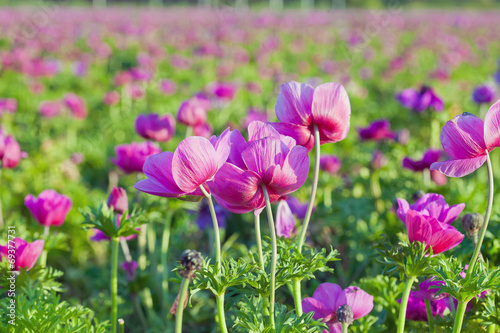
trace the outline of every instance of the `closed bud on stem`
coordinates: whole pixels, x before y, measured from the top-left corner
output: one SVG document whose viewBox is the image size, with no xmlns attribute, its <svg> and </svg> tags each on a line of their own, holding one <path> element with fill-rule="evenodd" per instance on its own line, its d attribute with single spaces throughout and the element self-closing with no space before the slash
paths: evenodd
<svg viewBox="0 0 500 333">
<path fill-rule="evenodd" d="M 200 270 L 203 264 L 203 259 L 200 252 L 193 250 L 187 250 L 184 251 L 181 257 L 180 262 L 184 268 L 180 273 L 181 276 L 188 279 L 191 279 L 196 271 Z"/>
<path fill-rule="evenodd" d="M 342 324 L 352 325 L 353 321 L 353 312 L 350 306 L 346 304 L 344 304 L 338 308 L 336 313 L 338 322 Z"/>
<path fill-rule="evenodd" d="M 481 214 L 477 213 L 473 213 L 471 214 L 466 214 L 462 219 L 462 226 L 468 237 L 474 239 L 477 235 L 479 231 L 482 227 L 483 226 L 484 218 Z"/>
</svg>

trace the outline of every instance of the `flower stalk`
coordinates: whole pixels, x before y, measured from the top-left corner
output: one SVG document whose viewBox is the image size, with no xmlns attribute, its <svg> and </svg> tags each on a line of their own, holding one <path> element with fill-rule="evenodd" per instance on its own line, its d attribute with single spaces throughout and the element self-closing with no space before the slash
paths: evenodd
<svg viewBox="0 0 500 333">
<path fill-rule="evenodd" d="M 255 225 L 256 241 L 258 250 L 259 258 L 259 264 L 261 269 L 265 271 L 265 266 L 263 256 L 262 242 L 261 238 L 260 223 L 260 214 L 255 214 L 254 217 Z"/>
<path fill-rule="evenodd" d="M 117 326 L 117 298 L 118 280 L 117 275 L 118 265 L 118 261 L 119 237 L 112 237 L 111 242 L 111 251 L 112 249 L 111 256 L 112 256 L 111 261 L 111 303 L 112 301 L 111 310 L 111 332 L 115 333 Z"/>
<path fill-rule="evenodd" d="M 176 315 L 176 328 L 175 332 L 178 333 L 182 333 L 182 327 L 183 315 L 184 305 L 188 291 L 189 284 L 190 282 L 190 278 L 183 278 L 180 289 L 179 293 L 179 297 L 177 306 Z"/>
<path fill-rule="evenodd" d="M 397 333 L 404 333 L 405 322 L 406 318 L 406 314 L 409 297 L 411 290 L 413 284 L 416 279 L 416 277 L 412 276 L 407 276 L 406 281 L 401 302 L 400 307 L 398 322 Z"/>
<path fill-rule="evenodd" d="M 269 313 L 271 326 L 275 329 L 275 320 L 274 316 L 275 314 L 274 310 L 275 304 L 275 288 L 276 268 L 277 248 L 276 233 L 271 205 L 268 193 L 266 186 L 263 183 L 262 186 L 263 192 L 265 197 L 267 214 L 271 237 L 272 249 L 272 256 L 270 278 L 271 276 L 270 291 L 270 309 Z"/>
<path fill-rule="evenodd" d="M 425 302 L 427 315 L 429 328 L 429 333 L 435 333 L 435 329 L 434 320 L 432 313 L 432 309 L 431 306 L 430 301 L 426 299 Z"/>
</svg>

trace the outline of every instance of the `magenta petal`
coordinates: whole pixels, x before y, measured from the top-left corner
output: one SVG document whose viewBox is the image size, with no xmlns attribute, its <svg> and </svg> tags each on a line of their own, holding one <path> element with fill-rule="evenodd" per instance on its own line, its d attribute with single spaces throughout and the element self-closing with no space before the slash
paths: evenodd
<svg viewBox="0 0 500 333">
<path fill-rule="evenodd" d="M 295 226 L 296 222 L 292 212 L 289 206 L 285 200 L 281 200 L 278 205 L 276 220 L 276 232 L 278 237 L 291 238 L 293 233 L 295 230 Z"/>
<path fill-rule="evenodd" d="M 286 157 L 282 167 L 278 166 L 273 171 L 272 181 L 267 184 L 271 191 L 274 193 L 282 195 L 294 192 L 304 184 L 308 174 L 310 165 L 308 153 L 306 148 L 299 146 L 294 146 Z"/>
<path fill-rule="evenodd" d="M 261 203 L 257 201 L 255 199 L 260 196 L 261 190 L 259 186 L 260 182 L 258 175 L 251 171 L 243 170 L 232 164 L 226 162 L 215 176 L 214 180 L 207 183 L 211 192 L 219 204 L 230 211 L 237 213 L 248 212 L 256 208 L 255 206 Z"/>
<path fill-rule="evenodd" d="M 342 289 L 339 285 L 332 283 L 323 283 L 318 286 L 313 295 L 313 298 L 324 304 L 330 312 L 336 313 L 338 306 L 345 304 L 346 300 L 345 295 L 342 290 Z M 339 305 L 337 304 L 342 303 Z"/>
<path fill-rule="evenodd" d="M 448 250 L 455 247 L 460 244 L 464 237 L 464 235 L 454 228 L 449 225 L 449 228 L 434 233 L 430 239 L 429 244 L 432 248 L 434 254 L 438 254 Z"/>
<path fill-rule="evenodd" d="M 406 224 L 408 236 L 410 243 L 417 241 L 424 243 L 424 242 L 429 246 L 429 241 L 432 235 L 432 228 L 429 222 L 423 217 L 418 213 L 410 209 L 407 211 L 406 220 Z"/>
<path fill-rule="evenodd" d="M 37 240 L 33 242 L 26 244 L 20 255 L 16 258 L 16 266 L 20 268 L 25 268 L 29 270 L 33 267 L 40 256 L 43 250 L 44 246 L 44 240 Z"/>
<path fill-rule="evenodd" d="M 247 142 L 238 130 L 233 130 L 230 137 L 230 141 L 231 147 L 229 157 L 227 162 L 231 163 L 242 169 L 246 169 L 246 166 L 242 158 L 242 153 L 248 146 Z"/>
<path fill-rule="evenodd" d="M 440 222 L 450 224 L 458 217 L 465 207 L 465 203 L 462 203 L 449 207 L 449 209 L 442 214 L 444 216 L 440 216 Z"/>
<path fill-rule="evenodd" d="M 229 156 L 231 149 L 230 142 L 231 132 L 228 127 L 216 140 L 214 146 L 216 153 L 216 157 L 218 165 L 218 168 L 222 167 L 222 166 L 227 160 Z"/>
<path fill-rule="evenodd" d="M 402 223 L 406 223 L 406 214 L 410 207 L 408 203 L 405 199 L 399 199 L 398 197 L 397 201 L 398 205 L 397 214 L 399 218 L 404 222 Z"/>
<path fill-rule="evenodd" d="M 324 319 L 322 320 L 327 321 L 331 318 L 332 314 L 332 311 L 326 305 L 314 298 L 309 297 L 302 300 L 302 304 L 303 312 L 305 313 L 314 312 L 313 319 L 317 320 Z"/>
<path fill-rule="evenodd" d="M 358 287 L 349 287 L 343 290 L 346 296 L 347 303 L 351 308 L 353 312 L 353 317 L 355 320 L 367 315 L 373 308 L 373 301 L 374 297 L 370 295 Z"/>
<path fill-rule="evenodd" d="M 311 113 L 311 107 L 313 99 L 314 88 L 308 84 L 291 81 L 285 83 L 280 86 L 280 91 L 278 95 L 275 107 L 275 112 L 278 119 L 283 123 L 290 123 L 300 125 L 306 125 L 310 123 Z"/>
<path fill-rule="evenodd" d="M 304 147 L 311 151 L 314 146 L 314 137 L 313 135 L 307 126 L 299 125 L 288 123 L 270 123 L 270 125 L 274 127 L 280 134 L 293 138 L 296 142 L 296 144 Z"/>
<path fill-rule="evenodd" d="M 449 177 L 462 177 L 469 174 L 473 172 L 483 165 L 487 158 L 487 155 L 481 155 L 474 158 L 462 159 L 450 160 L 441 162 L 437 162 L 432 164 L 430 170 L 437 170 Z"/>
<path fill-rule="evenodd" d="M 258 174 L 266 183 L 271 181 L 274 169 L 285 157 L 288 151 L 282 149 L 289 149 L 278 139 L 269 137 L 267 138 L 251 142 L 245 151 L 242 152 L 242 157 L 248 169 Z"/>
<path fill-rule="evenodd" d="M 485 117 L 484 126 L 484 137 L 487 149 L 491 151 L 493 149 L 500 146 L 500 100 L 493 104 L 490 108 L 487 113 Z"/>
<path fill-rule="evenodd" d="M 254 121 L 249 124 L 247 131 L 248 130 L 248 142 L 255 141 L 269 137 L 273 137 L 279 139 L 280 139 L 280 134 L 269 124 L 259 121 Z"/>
<path fill-rule="evenodd" d="M 335 324 L 330 324 L 328 325 L 329 329 L 329 331 L 324 330 L 323 332 L 332 333 L 342 333 L 342 324 L 338 323 L 333 323 Z"/>
<path fill-rule="evenodd" d="M 173 178 L 172 171 L 172 163 L 174 155 L 170 152 L 166 152 L 154 155 L 147 158 L 146 162 L 144 164 L 143 170 L 148 179 L 138 182 L 134 187 L 140 191 L 154 195 L 168 197 L 176 197 L 185 194 L 177 185 Z"/>
<path fill-rule="evenodd" d="M 466 114 L 462 115 L 459 115 L 448 121 L 441 130 L 441 142 L 444 150 L 454 159 L 467 159 L 475 157 L 485 154 L 486 146 L 484 140 L 484 124 L 482 120 L 475 116 L 470 114 Z"/>
<path fill-rule="evenodd" d="M 348 96 L 343 86 L 337 83 L 326 83 L 319 86 L 314 90 L 314 94 L 312 106 L 312 112 L 314 123 L 318 125 L 321 134 L 321 143 L 330 143 L 342 140 L 347 136 L 349 130 L 351 110 Z"/>
<path fill-rule="evenodd" d="M 212 179 L 218 169 L 218 164 L 216 158 L 216 152 L 209 140 L 201 137 L 188 137 L 179 144 L 173 156 L 172 165 L 172 174 L 176 184 L 181 190 L 187 193 L 193 192 L 200 185 Z"/>
</svg>

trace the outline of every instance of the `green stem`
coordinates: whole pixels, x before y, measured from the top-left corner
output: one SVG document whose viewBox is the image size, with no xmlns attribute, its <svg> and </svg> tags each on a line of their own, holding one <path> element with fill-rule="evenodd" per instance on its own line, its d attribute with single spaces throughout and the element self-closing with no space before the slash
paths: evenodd
<svg viewBox="0 0 500 333">
<path fill-rule="evenodd" d="M 225 315 L 224 302 L 224 293 L 217 295 L 216 301 L 217 305 L 217 309 L 219 317 L 219 326 L 220 332 L 224 333 L 228 333 L 228 331 L 226 325 Z"/>
<path fill-rule="evenodd" d="M 209 207 L 213 224 L 215 240 L 216 258 L 216 264 L 218 272 L 220 272 L 221 268 L 221 245 L 220 236 L 217 218 L 214 207 L 212 199 L 211 194 L 208 193 L 203 186 L 204 185 L 200 185 L 199 187 L 205 196 L 207 200 Z"/>
<path fill-rule="evenodd" d="M 479 256 L 482 245 L 484 239 L 491 214 L 493 205 L 494 189 L 494 185 L 493 172 L 490 157 L 488 152 L 486 151 L 487 158 L 488 184 L 488 197 L 487 206 L 484 219 L 484 223 L 481 229 L 478 243 L 474 250 L 473 255 L 470 261 L 468 269 L 469 272 L 472 272 Z"/>
<path fill-rule="evenodd" d="M 137 294 L 133 294 L 132 297 L 135 310 L 135 311 L 137 314 L 141 323 L 143 330 L 143 331 L 147 331 L 147 322 L 138 298 Z"/>
<path fill-rule="evenodd" d="M 147 228 L 148 228 L 147 224 L 143 224 L 140 229 L 140 233 L 138 237 L 138 265 L 139 267 L 143 272 L 146 268 L 147 260 L 146 256 L 147 234 Z"/>
<path fill-rule="evenodd" d="M 377 212 L 382 213 L 384 209 L 383 204 L 381 197 L 382 193 L 380 185 L 380 178 L 379 171 L 377 170 L 373 170 L 370 177 L 370 187 L 375 203 L 375 207 Z"/>
<path fill-rule="evenodd" d="M 310 199 L 302 227 L 298 242 L 298 250 L 300 254 L 302 252 L 302 248 L 304 244 L 307 230 L 314 206 L 315 199 L 318 185 L 320 160 L 320 136 L 318 127 L 314 124 L 315 148 L 315 162 L 313 174 L 313 181 Z"/>
<path fill-rule="evenodd" d="M 265 268 L 263 256 L 262 244 L 260 226 L 260 214 L 254 214 L 255 228 L 256 237 L 257 249 L 258 247 L 259 260 L 260 266 L 262 270 L 265 270 Z"/>
<path fill-rule="evenodd" d="M 496 331 L 496 326 L 495 324 L 491 324 L 488 328 L 488 333 L 495 333 Z"/>
<path fill-rule="evenodd" d="M 169 286 L 168 281 L 168 264 L 167 257 L 169 246 L 170 233 L 171 223 L 173 215 L 173 211 L 169 211 L 166 218 L 163 231 L 161 247 L 161 255 L 162 277 L 162 287 L 163 295 L 162 300 L 164 315 L 165 318 L 167 315 L 167 309 L 166 302 L 167 304 Z"/>
<path fill-rule="evenodd" d="M 216 261 L 217 273 L 221 273 L 221 243 L 219 230 L 217 218 L 212 199 L 211 195 L 205 189 L 202 183 L 199 187 L 202 192 L 205 196 L 207 200 L 209 207 L 213 224 L 215 240 L 216 257 Z M 224 299 L 224 290 L 220 294 L 216 295 L 217 299 L 217 308 L 219 321 L 219 325 L 221 332 L 226 333 L 227 331 L 227 326 L 225 318 Z"/>
<path fill-rule="evenodd" d="M 112 259 L 111 270 L 111 300 L 112 304 L 111 313 L 111 325 L 112 327 L 111 332 L 114 333 L 116 332 L 117 324 L 117 294 L 118 280 L 117 276 L 118 260 L 118 256 L 119 238 L 114 236 L 111 240 Z"/>
<path fill-rule="evenodd" d="M 417 277 L 412 276 L 408 277 L 407 277 L 400 306 L 400 309 L 398 323 L 397 333 L 404 333 L 404 330 L 406 315 L 407 306 L 412 286 L 416 278 Z"/>
<path fill-rule="evenodd" d="M 270 309 L 269 313 L 270 317 L 270 323 L 273 328 L 275 328 L 274 308 L 275 304 L 275 287 L 276 269 L 277 247 L 276 237 L 276 233 L 271 205 L 268 193 L 266 186 L 262 183 L 262 189 L 265 197 L 267 214 L 270 231 L 271 236 L 272 248 L 272 257 L 270 277 L 271 277 L 270 290 Z"/>
<path fill-rule="evenodd" d="M 428 320 L 429 330 L 430 333 L 434 333 L 435 331 L 434 321 L 432 313 L 431 305 L 429 300 L 425 300 L 424 303 L 425 301 L 427 316 Z"/>
<path fill-rule="evenodd" d="M 46 247 L 44 247 L 40 259 L 40 264 L 42 267 L 46 267 L 46 264 L 48 255 L 48 251 Z M 44 241 L 48 241 L 47 240 L 49 234 L 50 226 L 44 226 L 44 231 L 42 237 Z"/>
<path fill-rule="evenodd" d="M 293 283 L 292 289 L 293 293 L 294 302 L 297 316 L 301 317 L 303 313 L 302 306 L 301 301 L 302 303 L 301 294 L 301 280 L 297 279 L 293 279 L 292 283 Z"/>
<path fill-rule="evenodd" d="M 343 323 L 342 326 L 342 333 L 348 333 L 348 328 L 349 324 L 345 323 Z"/>
<path fill-rule="evenodd" d="M 188 289 L 190 281 L 190 279 L 185 277 L 182 281 L 180 289 L 178 302 L 177 306 L 176 317 L 176 333 L 182 333 L 182 324 L 183 314 L 185 299 Z"/>
<path fill-rule="evenodd" d="M 456 311 L 456 314 L 452 333 L 457 333 L 461 332 L 462 325 L 463 323 L 463 319 L 466 309 L 468 302 L 459 301 Z"/>
</svg>

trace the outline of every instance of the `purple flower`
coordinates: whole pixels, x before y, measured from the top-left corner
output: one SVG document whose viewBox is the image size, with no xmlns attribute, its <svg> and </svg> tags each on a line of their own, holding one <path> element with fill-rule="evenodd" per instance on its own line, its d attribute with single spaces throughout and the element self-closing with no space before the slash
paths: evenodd
<svg viewBox="0 0 500 333">
<path fill-rule="evenodd" d="M 261 184 L 265 185 L 269 194 L 270 201 L 275 202 L 283 196 L 296 191 L 306 180 L 309 169 L 309 162 L 308 151 L 303 147 L 297 146 L 292 138 L 281 135 L 270 125 L 255 121 L 248 126 L 249 139 L 247 143 L 238 130 L 233 131 L 231 135 L 231 151 L 227 162 L 223 165 L 215 176 L 214 180 L 208 183 L 209 188 L 219 204 L 231 212 L 240 214 L 256 210 L 262 210 L 266 204 Z"/>
<path fill-rule="evenodd" d="M 52 118 L 60 114 L 63 110 L 63 105 L 61 101 L 57 100 L 53 101 L 41 101 L 38 107 L 38 111 L 43 117 L 48 118 Z"/>
<path fill-rule="evenodd" d="M 416 321 L 428 321 L 426 307 L 424 299 L 417 297 L 419 295 L 417 291 L 411 291 L 409 297 L 407 306 L 406 319 Z M 450 309 L 448 299 L 440 299 L 436 300 L 430 300 L 431 310 L 433 317 L 439 316 L 442 317 L 447 309 Z M 401 299 L 397 301 L 400 303 Z"/>
<path fill-rule="evenodd" d="M 445 293 L 441 293 L 440 295 L 436 296 L 437 291 L 438 292 L 439 288 L 445 286 L 445 283 L 442 281 L 437 281 L 430 278 L 419 283 L 419 290 L 412 293 L 414 297 L 420 298 L 426 300 L 437 300 L 442 299 L 448 297 L 449 294 Z"/>
<path fill-rule="evenodd" d="M 379 150 L 375 150 L 373 153 L 371 163 L 373 169 L 379 169 L 385 166 L 388 162 L 388 161 L 384 154 L 380 151 Z"/>
<path fill-rule="evenodd" d="M 24 240 L 20 238 L 14 238 L 13 242 L 14 243 L 10 242 L 4 246 L 0 246 L 0 258 L 5 258 L 6 261 L 9 261 L 10 265 L 10 270 L 14 271 L 18 271 L 23 268 L 29 270 L 33 267 L 40 256 L 43 250 L 44 246 L 44 240 L 37 240 L 31 243 L 29 243 Z M 14 263 L 10 263 L 9 256 L 11 250 L 14 250 L 15 254 L 14 255 L 15 259 Z"/>
<path fill-rule="evenodd" d="M 372 140 L 377 141 L 388 139 L 395 140 L 396 136 L 396 133 L 390 130 L 390 122 L 386 119 L 379 119 L 381 120 L 376 120 L 370 123 L 368 127 L 364 128 L 358 128 L 358 132 L 360 137 L 362 141 L 368 140 Z"/>
<path fill-rule="evenodd" d="M 168 142 L 172 138 L 175 133 L 175 119 L 172 115 L 168 114 L 161 116 L 154 114 L 140 114 L 136 119 L 135 124 L 135 128 L 137 132 L 141 137 L 152 140 L 160 142 Z"/>
<path fill-rule="evenodd" d="M 23 156 L 23 152 L 21 152 L 20 146 L 13 136 L 9 135 L 5 135 L 1 129 L 0 131 L 0 167 L 7 169 L 14 168 L 18 165 L 20 161 Z"/>
<path fill-rule="evenodd" d="M 426 249 L 431 248 L 434 255 L 444 252 L 455 247 L 460 244 L 464 237 L 459 231 L 449 224 L 440 222 L 434 217 L 426 215 L 424 216 L 419 212 L 409 209 L 406 213 L 406 218 L 405 222 L 410 243 L 418 242 L 426 244 Z"/>
<path fill-rule="evenodd" d="M 208 89 L 213 96 L 222 101 L 231 101 L 234 97 L 237 91 L 237 90 L 236 86 L 232 83 L 222 82 L 219 83 L 215 82 L 211 84 L 210 84 L 208 88 Z"/>
<path fill-rule="evenodd" d="M 461 177 L 469 174 L 481 167 L 487 158 L 486 151 L 490 152 L 495 148 L 500 146 L 500 101 L 497 101 L 487 112 L 484 122 L 477 117 L 469 113 L 458 115 L 444 125 L 441 132 L 441 141 L 444 151 L 453 159 L 446 161 L 433 163 L 430 170 L 437 170 L 450 177 Z"/>
<path fill-rule="evenodd" d="M 305 218 L 308 206 L 308 203 L 304 203 L 300 202 L 297 198 L 290 196 L 289 196 L 285 199 L 287 203 L 293 214 L 297 216 L 300 220 L 301 219 Z M 313 212 L 315 211 L 316 207 L 313 207 Z"/>
<path fill-rule="evenodd" d="M 207 110 L 205 105 L 199 99 L 194 97 L 190 99 L 183 102 L 178 110 L 177 119 L 179 122 L 185 124 L 185 125 L 194 127 L 202 125 L 206 123 L 207 115 Z"/>
<path fill-rule="evenodd" d="M 161 79 L 159 85 L 160 91 L 165 95 L 169 96 L 175 93 L 177 89 L 177 85 L 171 80 L 165 79 Z"/>
<path fill-rule="evenodd" d="M 204 230 L 208 227 L 213 227 L 213 222 L 211 216 L 210 210 L 206 200 L 202 200 L 198 213 L 196 221 L 198 226 L 200 230 Z M 217 218 L 219 228 L 226 228 L 226 220 L 230 213 L 225 209 L 216 203 L 214 203 L 214 208 Z"/>
<path fill-rule="evenodd" d="M 18 105 L 16 100 L 13 98 L 0 98 L 0 116 L 2 116 L 2 114 L 6 112 L 9 113 L 14 114 L 17 110 Z"/>
<path fill-rule="evenodd" d="M 149 157 L 144 165 L 144 173 L 148 178 L 140 181 L 133 186 L 143 192 L 158 196 L 167 197 L 182 197 L 187 195 L 196 196 L 203 196 L 199 186 L 213 180 L 215 176 L 226 161 L 230 152 L 230 146 L 229 141 L 231 133 L 228 128 L 217 139 L 214 135 L 210 140 L 200 137 L 189 137 L 183 140 L 178 146 L 174 153 L 166 152 Z"/>
<path fill-rule="evenodd" d="M 444 197 L 441 195 L 433 193 L 428 193 L 419 198 L 413 205 L 409 205 L 407 201 L 403 199 L 397 199 L 399 209 L 398 207 L 397 213 L 400 219 L 405 223 L 408 210 L 413 210 L 419 213 L 425 217 L 430 216 L 442 223 L 448 224 L 452 224 L 465 207 L 465 203 L 458 204 L 450 207 L 445 201 Z"/>
<path fill-rule="evenodd" d="M 24 201 L 26 206 L 30 211 L 33 217 L 40 225 L 49 227 L 52 226 L 58 227 L 63 224 L 67 215 L 72 207 L 72 202 L 70 198 L 55 191 L 55 190 L 48 189 L 41 192 L 37 198 L 30 194 L 26 196 Z"/>
<path fill-rule="evenodd" d="M 250 108 L 247 115 L 242 121 L 241 125 L 245 128 L 247 128 L 251 122 L 256 121 L 267 122 L 267 115 L 266 111 L 260 110 L 254 108 Z"/>
<path fill-rule="evenodd" d="M 313 126 L 316 125 L 320 133 L 320 144 L 331 143 L 340 141 L 347 137 L 350 125 L 350 118 L 351 112 L 349 98 L 343 86 L 337 83 L 326 83 L 314 88 L 308 84 L 291 81 L 281 85 L 277 100 L 275 107 L 275 113 L 280 122 L 271 124 L 279 133 L 294 138 L 298 145 L 304 146 L 310 151 L 314 145 L 314 133 Z"/>
<path fill-rule="evenodd" d="M 443 103 L 440 97 L 436 95 L 434 91 L 430 87 L 426 86 L 422 86 L 419 92 L 413 89 L 405 89 L 395 97 L 400 103 L 404 107 L 408 108 L 416 112 L 421 113 L 429 108 L 433 108 L 437 111 L 443 111 Z"/>
<path fill-rule="evenodd" d="M 434 163 L 440 160 L 442 155 L 443 151 L 439 149 L 433 149 L 431 148 L 426 151 L 423 156 L 421 160 L 414 160 L 407 157 L 403 158 L 402 164 L 403 168 L 406 168 L 416 172 L 422 171 L 426 169 L 430 169 L 430 166 Z"/>
<path fill-rule="evenodd" d="M 373 297 L 358 287 L 349 287 L 343 290 L 339 285 L 332 283 L 322 283 L 315 291 L 312 297 L 306 298 L 302 301 L 302 305 L 304 313 L 314 312 L 313 318 L 316 320 L 321 320 L 329 326 L 330 332 L 338 333 L 342 333 L 342 326 L 337 320 L 337 309 L 341 306 L 347 304 L 352 309 L 354 321 L 355 320 L 365 316 L 370 313 L 373 308 Z"/>
<path fill-rule="evenodd" d="M 79 96 L 73 93 L 69 93 L 64 96 L 64 102 L 69 109 L 73 116 L 78 119 L 85 119 L 87 116 L 87 109 L 86 105 L 85 100 Z"/>
<path fill-rule="evenodd" d="M 120 101 L 121 97 L 119 92 L 117 91 L 110 91 L 108 92 L 107 92 L 103 99 L 103 103 L 107 105 L 112 106 L 117 105 Z"/>
<path fill-rule="evenodd" d="M 289 206 L 286 201 L 280 200 L 278 204 L 277 214 L 276 219 L 276 232 L 278 237 L 291 238 L 296 230 L 295 226 L 296 222 L 292 212 Z"/>
<path fill-rule="evenodd" d="M 108 207 L 113 208 L 115 212 L 123 214 L 124 212 L 128 210 L 129 203 L 128 202 L 127 194 L 125 190 L 125 189 L 118 187 L 113 187 L 112 191 L 108 197 L 107 203 Z"/>
<path fill-rule="evenodd" d="M 132 260 L 133 261 L 126 261 L 121 264 L 121 268 L 126 271 L 128 280 L 130 281 L 134 280 L 138 266 L 138 264 L 136 261 Z"/>
<path fill-rule="evenodd" d="M 320 169 L 329 173 L 332 175 L 334 175 L 338 172 L 341 167 L 341 162 L 339 158 L 333 155 L 321 155 L 320 160 Z"/>
<path fill-rule="evenodd" d="M 95 233 L 94 234 L 89 240 L 99 242 L 104 241 L 110 241 L 111 237 L 107 236 L 104 232 L 98 229 L 93 229 Z M 133 234 L 125 237 L 120 237 L 120 240 L 124 240 L 126 241 L 134 239 L 137 237 L 137 234 Z M 116 226 L 119 227 L 121 223 L 122 214 L 118 213 L 116 216 Z M 135 230 L 139 231 L 141 230 L 137 229 Z M 128 218 L 130 216 L 127 216 L 127 220 Z"/>
<path fill-rule="evenodd" d="M 492 102 L 494 98 L 495 94 L 495 88 L 489 85 L 480 85 L 475 88 L 473 92 L 472 97 L 473 101 L 477 104 L 488 104 Z"/>
<path fill-rule="evenodd" d="M 130 144 L 125 144 L 119 145 L 115 147 L 116 158 L 111 158 L 111 162 L 120 168 L 124 172 L 128 174 L 136 172 L 142 172 L 144 163 L 149 156 L 160 153 L 161 149 L 155 144 L 151 142 L 144 142 L 140 143 L 134 142 Z"/>
</svg>

